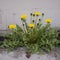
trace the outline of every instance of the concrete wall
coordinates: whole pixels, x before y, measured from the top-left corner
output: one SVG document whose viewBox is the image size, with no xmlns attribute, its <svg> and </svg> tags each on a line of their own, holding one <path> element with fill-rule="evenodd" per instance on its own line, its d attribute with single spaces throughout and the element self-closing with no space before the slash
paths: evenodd
<svg viewBox="0 0 60 60">
<path fill-rule="evenodd" d="M 21 24 L 20 17 L 21 14 L 25 13 L 29 15 L 29 13 L 35 11 L 39 11 L 45 13 L 45 18 L 44 16 L 43 22 L 44 24 L 44 20 L 47 18 L 50 18 L 54 21 L 50 24 L 54 27 L 60 27 L 60 0 L 0 0 L 0 29 L 4 29 L 3 30 L 7 28 L 8 25 L 14 23 Z M 28 19 L 28 23 L 30 21 L 29 17 Z"/>
</svg>

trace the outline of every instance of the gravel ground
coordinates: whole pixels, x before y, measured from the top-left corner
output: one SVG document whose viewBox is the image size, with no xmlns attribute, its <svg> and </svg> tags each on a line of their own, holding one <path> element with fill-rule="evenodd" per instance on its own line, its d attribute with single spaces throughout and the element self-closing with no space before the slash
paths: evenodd
<svg viewBox="0 0 60 60">
<path fill-rule="evenodd" d="M 58 48 L 55 49 L 48 54 L 40 55 L 42 54 L 38 55 L 40 54 L 32 54 L 30 58 L 27 58 L 25 52 L 26 51 L 22 48 L 18 48 L 17 50 L 11 52 L 7 52 L 7 50 L 1 49 L 0 50 L 0 60 L 60 60 L 60 49 Z"/>
</svg>

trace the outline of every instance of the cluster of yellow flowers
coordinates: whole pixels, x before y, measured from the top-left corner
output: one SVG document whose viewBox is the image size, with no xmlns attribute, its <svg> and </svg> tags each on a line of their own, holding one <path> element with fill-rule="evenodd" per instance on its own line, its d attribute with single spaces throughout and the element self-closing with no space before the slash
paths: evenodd
<svg viewBox="0 0 60 60">
<path fill-rule="evenodd" d="M 34 24 L 30 24 L 28 25 L 30 28 L 34 28 Z"/>
<path fill-rule="evenodd" d="M 37 16 L 41 15 L 41 12 L 35 12 L 33 13 Z"/>
<path fill-rule="evenodd" d="M 25 14 L 24 14 L 20 16 L 20 18 L 26 20 L 27 19 L 27 15 Z M 16 28 L 16 25 L 15 24 L 11 24 L 10 26 L 9 24 L 9 28 L 12 29 Z M 41 14 L 41 12 L 34 12 L 35 17 L 36 16 L 40 16 Z M 48 19 L 45 20 L 46 23 L 51 23 L 52 21 L 52 20 L 48 18 Z M 32 24 L 27 25 L 31 28 L 32 28 L 36 25 Z"/>
<path fill-rule="evenodd" d="M 21 19 L 26 19 L 27 17 L 26 13 L 25 15 L 24 13 L 22 16 L 21 14 Z"/>
<path fill-rule="evenodd" d="M 52 21 L 52 20 L 48 18 L 49 19 L 44 20 L 47 22 L 45 23 L 51 23 Z"/>
<path fill-rule="evenodd" d="M 17 28 L 16 27 L 16 25 L 14 24 L 12 24 L 7 27 L 11 29 Z"/>
</svg>

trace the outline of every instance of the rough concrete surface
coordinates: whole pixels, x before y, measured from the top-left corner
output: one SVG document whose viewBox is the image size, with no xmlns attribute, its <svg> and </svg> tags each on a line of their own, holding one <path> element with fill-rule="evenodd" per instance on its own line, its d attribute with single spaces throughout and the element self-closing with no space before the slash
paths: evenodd
<svg viewBox="0 0 60 60">
<path fill-rule="evenodd" d="M 27 58 L 25 53 L 24 50 L 19 48 L 19 49 L 16 50 L 11 52 L 7 52 L 6 50 L 1 50 L 0 48 L 0 60 L 60 60 L 60 49 L 57 49 L 50 52 L 52 53 L 42 55 L 40 54 L 31 54 L 31 57 L 29 58 Z"/>
</svg>

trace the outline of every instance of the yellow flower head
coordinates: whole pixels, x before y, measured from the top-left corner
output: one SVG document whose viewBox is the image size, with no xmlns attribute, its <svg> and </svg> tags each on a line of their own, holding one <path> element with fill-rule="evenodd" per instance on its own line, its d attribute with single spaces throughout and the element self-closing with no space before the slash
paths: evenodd
<svg viewBox="0 0 60 60">
<path fill-rule="evenodd" d="M 34 28 L 34 24 L 30 24 L 28 25 L 30 28 Z"/>
<path fill-rule="evenodd" d="M 12 24 L 7 27 L 11 29 L 17 28 L 16 27 L 16 25 L 14 24 Z"/>
<path fill-rule="evenodd" d="M 35 12 L 34 14 L 37 16 L 41 15 L 41 12 Z"/>
<path fill-rule="evenodd" d="M 26 13 L 25 15 L 24 13 L 22 16 L 21 14 L 21 19 L 26 19 L 27 17 Z"/>
<path fill-rule="evenodd" d="M 47 20 L 46 18 L 46 23 L 51 23 L 52 21 L 52 20 L 48 18 Z"/>
</svg>

